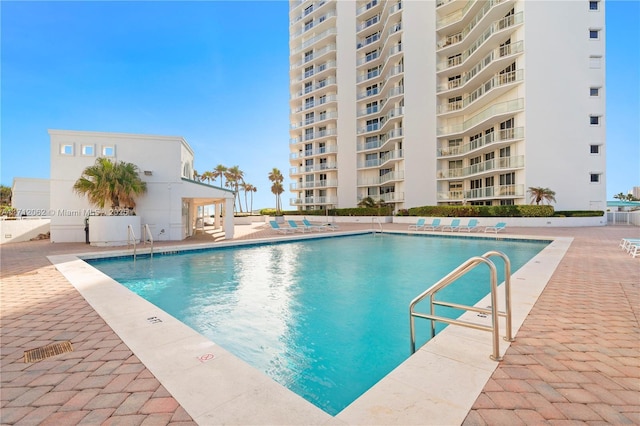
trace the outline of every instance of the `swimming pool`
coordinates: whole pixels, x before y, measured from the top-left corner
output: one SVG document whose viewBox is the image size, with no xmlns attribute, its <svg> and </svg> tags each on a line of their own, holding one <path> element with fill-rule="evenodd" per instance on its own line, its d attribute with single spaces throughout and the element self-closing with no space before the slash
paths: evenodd
<svg viewBox="0 0 640 426">
<path fill-rule="evenodd" d="M 438 238 L 425 236 L 385 235 L 381 237 L 364 236 L 338 237 L 236 248 L 216 249 L 150 258 L 91 261 L 93 265 L 142 296 L 332 415 L 336 414 L 409 356 L 408 305 L 411 299 L 468 258 L 497 248 L 511 257 L 513 272 L 545 246 L 546 242 L 512 242 L 473 238 Z M 487 271 L 479 270 L 451 288 L 461 293 L 460 303 L 473 304 L 488 292 Z M 419 325 L 418 343 L 426 342 L 427 322 Z"/>
</svg>

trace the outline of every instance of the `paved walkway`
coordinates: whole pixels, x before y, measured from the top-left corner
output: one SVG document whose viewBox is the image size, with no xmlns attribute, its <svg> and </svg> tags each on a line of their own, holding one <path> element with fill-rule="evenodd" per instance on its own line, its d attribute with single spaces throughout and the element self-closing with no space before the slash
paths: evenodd
<svg viewBox="0 0 640 426">
<path fill-rule="evenodd" d="M 463 425 L 572 424 L 640 424 L 640 258 L 633 259 L 618 248 L 620 237 L 640 237 L 640 229 L 631 227 L 584 228 L 510 229 L 513 234 L 572 236 L 575 240 L 508 350 L 506 355 L 470 411 Z M 82 297 L 48 261 L 46 255 L 98 250 L 83 244 L 52 244 L 46 241 L 1 245 L 0 330 L 0 424 L 32 425 L 39 424 L 62 425 L 82 424 L 91 425 L 194 425 L 193 420 Z M 71 340 L 74 350 L 36 363 L 24 364 L 23 351 L 61 340 Z M 274 236 L 269 229 L 237 226 L 236 240 Z M 187 243 L 211 241 L 217 234 L 191 238 Z M 405 225 L 384 224 L 385 228 L 406 229 Z M 344 225 L 343 229 L 363 228 L 371 225 Z"/>
</svg>

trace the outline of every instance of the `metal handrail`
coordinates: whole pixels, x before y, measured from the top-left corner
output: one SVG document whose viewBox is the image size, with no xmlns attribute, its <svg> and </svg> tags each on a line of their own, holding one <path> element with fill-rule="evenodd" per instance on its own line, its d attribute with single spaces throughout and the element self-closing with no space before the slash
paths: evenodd
<svg viewBox="0 0 640 426">
<path fill-rule="evenodd" d="M 500 362 L 502 358 L 499 353 L 499 316 L 506 316 L 506 333 L 505 340 L 513 341 L 511 334 L 510 261 L 506 255 L 497 251 L 489 251 L 483 255 L 470 258 L 424 292 L 412 300 L 409 306 L 410 322 L 411 352 L 415 354 L 415 317 L 431 320 L 431 338 L 435 337 L 435 320 L 449 324 L 464 326 L 470 328 L 492 332 L 493 352 L 490 358 Z M 490 308 L 482 308 L 449 302 L 435 300 L 435 294 L 482 263 L 488 266 L 490 272 L 491 304 Z M 462 320 L 452 319 L 435 315 L 435 305 L 487 314 L 492 316 L 492 326 L 487 326 Z M 499 255 L 505 262 L 505 312 L 498 311 L 497 294 L 497 272 L 495 264 L 487 258 Z M 430 306 L 429 314 L 414 312 L 415 305 L 429 296 Z"/>
<path fill-rule="evenodd" d="M 376 233 L 373 229 L 374 229 L 374 223 L 377 222 L 379 226 L 380 230 L 380 232 L 381 236 L 383 232 L 382 223 L 381 223 L 379 218 L 373 217 L 372 216 L 372 232 L 376 237 Z"/>
<path fill-rule="evenodd" d="M 153 243 L 154 243 L 152 234 L 150 228 L 148 224 L 145 224 L 143 228 L 143 244 L 147 245 L 146 244 L 148 240 L 150 243 L 150 256 L 153 257 Z"/>
<path fill-rule="evenodd" d="M 134 262 L 136 259 L 136 240 L 132 225 L 128 225 L 127 230 L 127 246 L 133 244 L 133 254 Z"/>
</svg>

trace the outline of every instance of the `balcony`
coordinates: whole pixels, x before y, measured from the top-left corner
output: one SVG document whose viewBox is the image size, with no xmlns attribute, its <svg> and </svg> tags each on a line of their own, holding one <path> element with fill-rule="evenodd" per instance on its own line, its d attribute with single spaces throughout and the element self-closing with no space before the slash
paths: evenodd
<svg viewBox="0 0 640 426">
<path fill-rule="evenodd" d="M 299 122 L 291 124 L 291 130 L 295 129 L 313 124 L 314 123 L 320 122 L 331 119 L 334 119 L 338 117 L 338 111 L 332 111 L 325 114 L 318 114 L 317 116 L 306 118 Z"/>
<path fill-rule="evenodd" d="M 379 167 L 385 163 L 394 160 L 398 160 L 403 159 L 403 150 L 396 150 L 390 151 L 385 153 L 378 158 L 358 162 L 357 167 L 359 169 L 374 167 Z"/>
<path fill-rule="evenodd" d="M 317 91 L 324 88 L 328 88 L 326 90 L 331 86 L 337 84 L 337 81 L 335 77 L 327 77 L 327 78 L 317 82 L 309 87 L 295 93 L 291 98 L 293 99 L 308 95 Z"/>
<path fill-rule="evenodd" d="M 360 32 L 368 28 L 370 28 L 376 25 L 381 23 L 381 15 L 377 14 L 364 21 L 357 25 L 356 29 L 356 33 Z"/>
<path fill-rule="evenodd" d="M 329 103 L 337 101 L 337 95 L 333 94 L 331 95 L 327 95 L 310 102 L 306 102 L 302 105 L 297 107 L 296 109 L 291 111 L 291 113 L 297 113 L 313 109 L 313 108 L 328 104 Z"/>
<path fill-rule="evenodd" d="M 322 197 L 315 197 L 293 198 L 290 199 L 290 205 L 294 206 L 309 205 L 336 205 L 338 200 L 336 196 L 326 196 Z"/>
<path fill-rule="evenodd" d="M 290 39 L 292 40 L 304 34 L 314 28 L 316 28 L 328 21 L 331 17 L 332 18 L 336 16 L 336 10 L 332 10 L 315 19 L 310 23 L 305 25 L 300 29 L 294 33 L 290 34 Z M 299 19 L 294 22 L 294 23 L 299 21 Z"/>
<path fill-rule="evenodd" d="M 356 10 L 356 16 L 358 16 L 364 13 L 373 9 L 382 4 L 382 2 L 378 0 L 372 0 L 367 3 L 361 7 Z"/>
<path fill-rule="evenodd" d="M 328 163 L 324 163 L 306 166 L 295 167 L 290 169 L 290 175 L 296 175 L 304 173 L 318 172 L 330 170 L 333 170 L 337 168 L 337 163 L 333 162 Z"/>
<path fill-rule="evenodd" d="M 451 43 L 448 36 L 439 40 L 436 48 L 441 49 L 451 44 L 459 42 L 466 38 L 484 17 L 493 9 L 495 10 L 497 5 L 503 4 L 507 0 L 490 0 L 485 2 L 481 10 L 477 12 L 471 21 L 456 35 L 460 38 L 452 43 Z M 445 26 L 457 22 L 451 13 L 450 18 L 446 17 L 441 20 L 437 21 L 436 26 L 437 30 Z M 473 6 L 473 2 L 468 2 L 465 7 L 458 12 L 461 12 L 458 21 L 461 21 L 464 15 Z M 444 25 L 438 26 L 439 23 Z"/>
<path fill-rule="evenodd" d="M 524 127 L 519 127 L 517 128 L 505 129 L 487 134 L 482 137 L 458 147 L 450 147 L 438 148 L 437 155 L 439 157 L 445 157 L 460 156 L 479 149 L 486 146 L 494 147 L 500 144 L 513 142 L 513 141 L 524 138 Z"/>
<path fill-rule="evenodd" d="M 438 202 L 459 201 L 459 202 L 490 198 L 498 199 L 503 198 L 521 198 L 525 196 L 524 185 L 502 185 L 477 189 L 471 190 L 462 190 L 438 192 L 437 197 Z"/>
<path fill-rule="evenodd" d="M 495 34 L 506 29 L 512 28 L 523 23 L 523 13 L 522 12 L 509 16 L 492 23 L 475 41 L 470 47 L 454 58 L 448 58 L 442 61 L 437 64 L 437 70 L 438 72 L 461 65 L 461 64 L 467 60 L 477 51 L 479 51 L 480 47 Z"/>
<path fill-rule="evenodd" d="M 517 156 L 496 158 L 469 166 L 461 168 L 451 169 L 442 169 L 437 171 L 437 178 L 442 179 L 463 178 L 483 173 L 499 171 L 509 169 L 518 169 L 524 167 L 524 155 Z"/>
<path fill-rule="evenodd" d="M 367 178 L 359 178 L 357 182 L 357 186 L 378 186 L 388 182 L 395 181 L 399 181 L 404 179 L 404 171 L 394 171 L 385 174 L 382 176 Z"/>
<path fill-rule="evenodd" d="M 360 49 L 373 44 L 379 41 L 380 41 L 381 37 L 380 32 L 377 32 L 359 40 L 357 44 L 357 49 Z"/>
<path fill-rule="evenodd" d="M 312 69 L 302 72 L 297 79 L 293 80 L 295 84 L 310 78 L 316 75 L 316 78 L 321 78 L 320 74 L 328 70 L 336 68 L 336 61 L 332 60 L 333 61 L 328 61 L 322 64 L 314 66 Z"/>
<path fill-rule="evenodd" d="M 303 12 L 295 16 L 292 20 L 292 24 L 293 24 L 306 17 L 310 15 L 321 7 L 326 4 L 326 0 L 322 0 L 312 4 L 311 8 L 306 8 Z M 290 12 L 291 11 L 298 7 L 300 4 L 304 3 L 304 0 L 299 0 L 295 5 L 290 8 Z"/>
<path fill-rule="evenodd" d="M 461 100 L 444 104 L 438 105 L 437 110 L 437 114 L 444 114 L 459 111 L 469 106 L 491 90 L 501 87 L 507 86 L 511 84 L 523 81 L 523 69 L 518 70 L 502 74 L 497 74 L 482 84 L 475 90 Z"/>
<path fill-rule="evenodd" d="M 324 55 L 328 53 L 336 51 L 336 44 L 332 43 L 322 48 L 315 50 L 311 56 L 308 56 L 290 66 L 290 70 L 294 70 L 310 62 L 315 59 L 320 59 Z"/>
<path fill-rule="evenodd" d="M 523 41 L 518 41 L 518 42 L 499 47 L 493 50 L 483 58 L 470 70 L 462 74 L 460 79 L 448 81 L 444 84 L 439 85 L 437 89 L 438 93 L 463 87 L 483 70 L 492 68 L 494 64 L 499 63 L 504 59 L 511 57 L 513 55 L 523 52 Z"/>
<path fill-rule="evenodd" d="M 306 134 L 302 137 L 290 138 L 290 144 L 292 145 L 304 142 L 307 142 L 312 140 L 330 136 L 334 136 L 338 133 L 336 128 L 331 128 L 333 129 L 328 129 L 316 132 L 310 134 Z"/>
<path fill-rule="evenodd" d="M 325 147 L 308 150 L 302 150 L 298 152 L 294 152 L 290 153 L 290 160 L 295 160 L 312 157 L 320 155 L 332 154 L 337 152 L 337 145 L 330 145 Z"/>
<path fill-rule="evenodd" d="M 404 200 L 404 193 L 402 192 L 387 192 L 389 193 L 380 194 L 378 198 L 386 203 L 390 203 L 403 202 Z"/>
<path fill-rule="evenodd" d="M 323 39 L 330 36 L 337 34 L 337 28 L 330 28 L 315 36 L 302 42 L 300 45 L 293 49 L 292 48 L 291 54 L 294 55 L 299 53 Z"/>
<path fill-rule="evenodd" d="M 451 135 L 463 133 L 485 122 L 493 117 L 499 117 L 505 115 L 512 114 L 523 109 L 524 107 L 524 99 L 522 98 L 495 104 L 466 120 L 462 123 L 457 125 L 445 126 L 437 128 L 437 136 Z"/>
<path fill-rule="evenodd" d="M 313 181 L 302 182 L 290 183 L 290 190 L 301 190 L 318 188 L 337 187 L 339 182 L 336 180 L 315 180 Z"/>
</svg>

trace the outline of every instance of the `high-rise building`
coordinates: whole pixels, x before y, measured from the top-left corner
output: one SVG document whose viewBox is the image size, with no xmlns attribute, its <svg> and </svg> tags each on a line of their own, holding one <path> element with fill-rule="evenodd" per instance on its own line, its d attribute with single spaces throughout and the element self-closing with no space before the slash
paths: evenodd
<svg viewBox="0 0 640 426">
<path fill-rule="evenodd" d="M 581 0 L 559 1 L 512 0 L 363 1 L 291 0 L 290 5 L 290 70 L 291 112 L 290 149 L 291 205 L 301 210 L 353 207 L 367 197 L 393 204 L 395 211 L 417 206 L 444 204 L 493 205 L 529 204 L 528 187 L 546 187 L 556 192 L 556 209 L 605 209 L 605 2 Z"/>
</svg>

